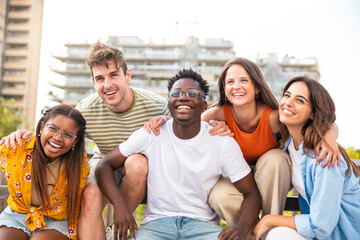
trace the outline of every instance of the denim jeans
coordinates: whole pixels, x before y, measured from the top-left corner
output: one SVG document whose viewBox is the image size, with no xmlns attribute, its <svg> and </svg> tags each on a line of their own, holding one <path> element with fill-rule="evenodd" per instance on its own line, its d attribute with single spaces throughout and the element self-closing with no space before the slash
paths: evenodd
<svg viewBox="0 0 360 240">
<path fill-rule="evenodd" d="M 177 240 L 183 240 L 187 239 L 196 240 L 217 240 L 218 236 L 222 229 L 220 226 L 204 221 L 188 217 L 177 216 L 175 217 L 166 217 L 154 220 L 151 221 L 141 226 L 139 230 L 136 231 L 136 240 Z"/>
</svg>

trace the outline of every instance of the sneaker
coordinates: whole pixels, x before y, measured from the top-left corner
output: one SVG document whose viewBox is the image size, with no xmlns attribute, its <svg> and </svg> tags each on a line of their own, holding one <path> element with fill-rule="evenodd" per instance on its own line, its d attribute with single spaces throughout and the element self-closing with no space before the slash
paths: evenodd
<svg viewBox="0 0 360 240">
<path fill-rule="evenodd" d="M 109 240 L 114 240 L 114 228 L 112 224 L 110 227 L 109 225 L 106 229 L 106 238 L 104 239 Z"/>
</svg>

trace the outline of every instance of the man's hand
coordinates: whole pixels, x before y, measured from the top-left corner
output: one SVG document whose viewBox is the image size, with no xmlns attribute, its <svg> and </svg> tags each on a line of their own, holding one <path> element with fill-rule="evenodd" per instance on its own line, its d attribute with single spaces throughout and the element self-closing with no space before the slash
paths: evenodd
<svg viewBox="0 0 360 240">
<path fill-rule="evenodd" d="M 127 238 L 127 233 L 129 229 L 130 233 L 131 240 L 135 240 L 135 232 L 138 228 L 138 227 L 134 218 L 132 214 L 128 208 L 126 204 L 119 204 L 116 208 L 114 204 L 114 213 L 113 217 L 114 221 L 114 240 L 126 240 Z"/>
<path fill-rule="evenodd" d="M 224 121 L 210 120 L 209 123 L 213 128 L 209 130 L 209 132 L 212 136 L 216 135 L 225 136 L 233 137 L 234 135 L 234 133 L 232 133 L 229 127 Z"/>
<path fill-rule="evenodd" d="M 150 135 L 151 131 L 157 136 L 161 133 L 160 132 L 159 127 L 163 125 L 166 121 L 170 120 L 172 118 L 165 116 L 160 116 L 152 118 L 149 121 L 144 124 L 144 128 Z"/>
<path fill-rule="evenodd" d="M 228 240 L 226 239 L 233 240 L 245 240 L 246 238 L 246 234 L 241 233 L 238 228 L 232 227 L 230 227 L 227 229 L 222 230 L 218 237 L 218 240 Z"/>
<path fill-rule="evenodd" d="M 15 151 L 16 147 L 16 142 L 20 148 L 21 146 L 22 148 L 22 143 L 21 138 L 24 139 L 26 139 L 33 135 L 34 134 L 30 131 L 26 130 L 18 130 L 6 136 L 1 139 L 0 144 L 4 144 L 7 148 L 9 148 L 11 144 L 11 146 Z"/>
</svg>

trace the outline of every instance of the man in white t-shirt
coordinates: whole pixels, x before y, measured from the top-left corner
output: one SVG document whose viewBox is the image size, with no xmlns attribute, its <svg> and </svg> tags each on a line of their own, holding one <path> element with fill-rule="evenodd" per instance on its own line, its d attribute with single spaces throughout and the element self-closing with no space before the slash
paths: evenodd
<svg viewBox="0 0 360 240">
<path fill-rule="evenodd" d="M 99 187 L 114 206 L 114 238 L 119 234 L 119 239 L 126 239 L 126 234 L 129 229 L 131 239 L 135 238 L 136 223 L 123 197 L 116 186 L 113 170 L 123 165 L 127 156 L 136 153 L 140 153 L 146 156 L 148 160 L 147 203 L 142 226 L 136 233 L 136 240 L 167 239 L 235 239 L 244 239 L 257 219 L 261 203 L 259 194 L 250 169 L 244 159 L 241 151 L 235 140 L 229 137 L 211 136 L 208 132 L 211 127 L 205 122 L 201 122 L 201 113 L 206 109 L 207 105 L 205 98 L 209 91 L 208 83 L 198 74 L 190 69 L 181 71 L 168 82 L 169 95 L 168 106 L 173 119 L 161 126 L 161 135 L 148 134 L 143 128 L 136 131 L 128 139 L 104 157 L 96 169 L 96 176 Z M 218 225 L 214 224 L 217 219 L 216 213 L 210 207 L 208 203 L 209 192 L 221 176 L 229 177 L 232 182 L 244 196 L 239 221 L 236 226 L 223 230 Z"/>
</svg>

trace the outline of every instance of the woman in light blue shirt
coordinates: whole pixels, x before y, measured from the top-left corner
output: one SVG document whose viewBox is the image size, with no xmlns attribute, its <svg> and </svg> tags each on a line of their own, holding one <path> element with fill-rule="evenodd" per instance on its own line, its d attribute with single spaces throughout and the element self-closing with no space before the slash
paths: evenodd
<svg viewBox="0 0 360 240">
<path fill-rule="evenodd" d="M 295 77 L 286 84 L 280 104 L 279 111 L 279 118 L 281 123 L 280 130 L 282 137 L 280 144 L 289 154 L 293 164 L 293 185 L 299 193 L 302 214 L 294 216 L 267 215 L 260 221 L 254 229 L 252 238 L 257 240 L 270 229 L 267 236 L 266 240 L 297 239 L 332 239 L 336 240 L 355 239 L 360 239 L 360 174 L 356 165 L 352 162 L 344 149 L 339 144 L 339 149 L 342 156 L 340 167 L 324 168 L 316 164 L 315 147 L 318 142 L 323 139 L 324 134 L 335 120 L 335 105 L 329 94 L 321 84 L 308 77 Z"/>
</svg>

